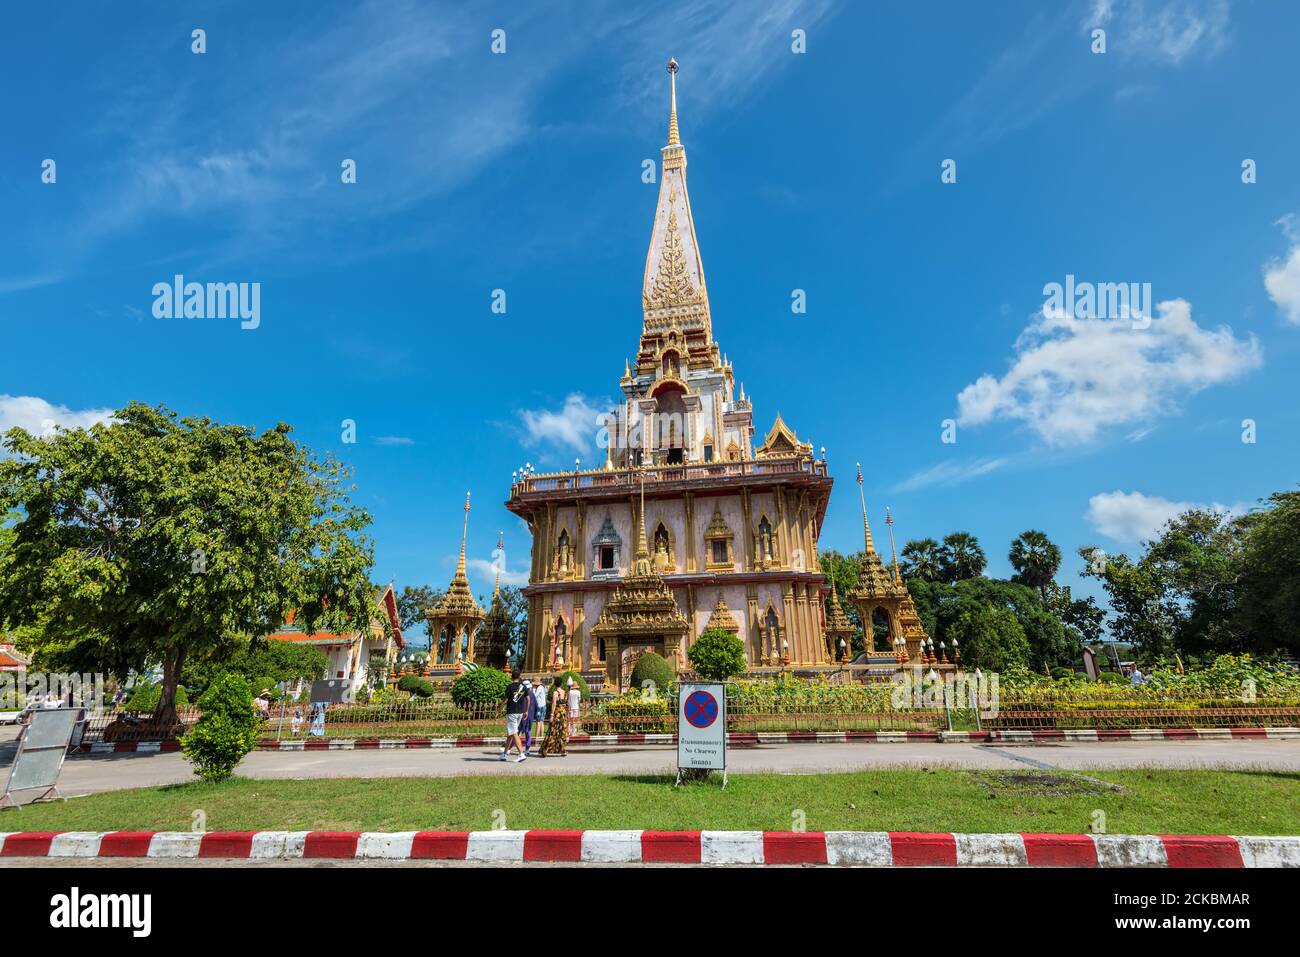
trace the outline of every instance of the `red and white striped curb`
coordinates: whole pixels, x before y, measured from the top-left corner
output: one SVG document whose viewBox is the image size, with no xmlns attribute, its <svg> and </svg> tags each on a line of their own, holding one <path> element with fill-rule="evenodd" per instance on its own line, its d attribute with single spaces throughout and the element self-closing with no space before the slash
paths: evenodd
<svg viewBox="0 0 1300 957">
<path fill-rule="evenodd" d="M 1171 729 L 999 730 L 978 732 L 888 731 L 789 732 L 728 733 L 731 746 L 798 743 L 900 743 L 920 741 L 942 743 L 1027 743 L 1056 740 L 1101 742 L 1112 741 L 1211 740 L 1279 740 L 1300 739 L 1300 728 L 1223 728 L 1219 729 Z M 401 738 L 314 738 L 276 741 L 267 739 L 258 742 L 258 750 L 343 750 L 476 747 L 502 745 L 505 739 L 498 736 L 473 736 L 456 738 L 405 737 Z M 677 743 L 675 734 L 609 734 L 605 735 L 574 735 L 569 740 L 569 744 L 670 745 Z M 177 751 L 181 748 L 177 740 L 146 742 L 96 742 L 75 749 L 92 754 L 133 752 L 150 753 Z"/>
<path fill-rule="evenodd" d="M 1300 867 L 1300 837 L 1049 834 L 970 834 L 895 832 L 821 832 L 585 830 L 376 832 L 52 832 L 0 833 L 0 857 L 210 859 L 434 859 L 505 863 L 529 862 L 765 865 L 1065 867 L 1158 867 L 1247 868 Z"/>
</svg>

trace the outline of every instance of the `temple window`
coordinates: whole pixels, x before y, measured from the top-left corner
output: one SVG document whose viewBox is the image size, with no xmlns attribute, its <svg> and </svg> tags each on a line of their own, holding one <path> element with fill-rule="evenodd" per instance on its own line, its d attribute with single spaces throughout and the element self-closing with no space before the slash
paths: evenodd
<svg viewBox="0 0 1300 957">
<path fill-rule="evenodd" d="M 613 545 L 601 545 L 599 552 L 599 569 L 607 571 L 615 568 L 615 549 Z"/>
<path fill-rule="evenodd" d="M 675 377 L 679 376 L 680 369 L 679 362 L 679 355 L 674 351 L 669 351 L 664 353 L 662 360 L 662 373 L 665 377 L 670 375 Z"/>
<path fill-rule="evenodd" d="M 733 534 L 721 514 L 719 506 L 715 505 L 712 519 L 704 531 L 704 537 L 706 544 L 706 562 L 708 570 L 731 571 L 734 565 L 733 552 Z"/>
</svg>

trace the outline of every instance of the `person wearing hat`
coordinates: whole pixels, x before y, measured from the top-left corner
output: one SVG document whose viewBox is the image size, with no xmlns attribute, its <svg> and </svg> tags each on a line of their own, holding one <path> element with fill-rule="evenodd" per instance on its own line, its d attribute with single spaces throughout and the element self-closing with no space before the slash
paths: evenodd
<svg viewBox="0 0 1300 957">
<path fill-rule="evenodd" d="M 270 689 L 264 688 L 255 700 L 255 707 L 262 718 L 269 718 L 270 706 Z"/>
</svg>

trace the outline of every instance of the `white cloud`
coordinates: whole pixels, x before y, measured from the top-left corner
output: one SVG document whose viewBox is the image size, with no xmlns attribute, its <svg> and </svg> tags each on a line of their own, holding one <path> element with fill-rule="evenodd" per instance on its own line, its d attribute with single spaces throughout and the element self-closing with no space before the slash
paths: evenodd
<svg viewBox="0 0 1300 957">
<path fill-rule="evenodd" d="M 1148 59 L 1175 65 L 1194 55 L 1213 56 L 1222 50 L 1230 40 L 1229 19 L 1230 9 L 1227 0 L 1172 0 L 1150 3 L 1145 0 L 1094 0 L 1090 18 L 1083 23 L 1086 28 L 1100 26 L 1107 30 L 1108 48 L 1125 56 Z"/>
<path fill-rule="evenodd" d="M 375 439 L 376 443 L 383 446 L 407 446 L 415 444 L 412 438 L 404 436 L 380 436 Z"/>
<path fill-rule="evenodd" d="M 497 567 L 495 560 L 488 560 L 477 558 L 467 558 L 467 567 L 474 572 L 476 577 L 485 579 L 494 583 L 496 579 Z M 501 584 L 519 587 L 528 584 L 529 574 L 528 570 L 513 571 L 503 567 L 501 571 Z"/>
<path fill-rule="evenodd" d="M 69 429 L 84 428 L 99 422 L 108 422 L 114 414 L 114 409 L 90 409 L 77 411 L 63 405 L 55 405 L 42 398 L 31 396 L 15 396 L 0 394 L 0 434 L 16 426 L 36 435 L 47 435 L 57 427 Z"/>
<path fill-rule="evenodd" d="M 1291 241 L 1291 247 L 1285 260 L 1272 260 L 1264 267 L 1264 285 L 1271 299 L 1290 323 L 1300 324 L 1300 237 L 1294 213 L 1280 218 L 1278 223 Z"/>
<path fill-rule="evenodd" d="M 1135 543 L 1154 539 L 1167 522 L 1189 509 L 1210 509 L 1235 515 L 1244 513 L 1249 507 L 1243 503 L 1229 505 L 1174 501 L 1157 496 L 1149 496 L 1139 492 L 1116 491 L 1094 495 L 1090 498 L 1087 518 L 1090 524 L 1100 533 L 1121 542 Z"/>
<path fill-rule="evenodd" d="M 545 442 L 566 446 L 580 452 L 587 452 L 596 448 L 598 436 L 610 407 L 608 403 L 594 404 L 592 400 L 578 393 L 572 393 L 566 397 L 563 407 L 559 410 L 524 410 L 520 412 L 525 430 L 524 443 L 530 446 Z"/>
<path fill-rule="evenodd" d="M 958 462 L 942 462 L 915 473 L 894 487 L 896 492 L 909 492 L 932 486 L 948 486 L 958 484 L 980 476 L 986 475 L 1003 467 L 1007 462 L 1007 458 L 979 458 Z"/>
<path fill-rule="evenodd" d="M 1021 420 L 1051 446 L 1087 444 L 1111 426 L 1143 423 L 1176 407 L 1178 400 L 1212 385 L 1233 379 L 1261 364 L 1261 352 L 1256 338 L 1236 339 L 1230 328 L 1204 329 L 1192 321 L 1190 304 L 1181 299 L 1159 303 L 1148 328 L 1138 329 L 1129 321 L 1076 318 L 1046 311 L 1036 315 L 1017 341 L 1011 367 L 1002 378 L 986 373 L 957 395 L 960 425 L 981 425 L 997 420 Z"/>
</svg>

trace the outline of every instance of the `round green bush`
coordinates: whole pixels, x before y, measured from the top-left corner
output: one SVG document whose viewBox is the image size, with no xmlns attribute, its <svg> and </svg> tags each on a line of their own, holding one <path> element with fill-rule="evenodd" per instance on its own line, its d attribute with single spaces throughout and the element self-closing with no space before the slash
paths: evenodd
<svg viewBox="0 0 1300 957">
<path fill-rule="evenodd" d="M 716 681 L 723 681 L 744 673 L 746 669 L 744 645 L 738 636 L 720 628 L 703 632 L 688 649 L 687 657 L 695 671 L 703 678 Z"/>
<path fill-rule="evenodd" d="M 647 681 L 653 682 L 655 687 L 664 691 L 676 680 L 676 672 L 665 658 L 653 652 L 645 652 L 638 660 L 630 675 L 630 686 L 639 689 L 644 687 Z"/>
<path fill-rule="evenodd" d="M 1102 672 L 1099 677 L 1100 681 L 1110 684 L 1129 684 L 1129 679 L 1120 673 L 1114 672 Z"/>
<path fill-rule="evenodd" d="M 578 672 L 570 670 L 558 675 L 556 679 L 559 683 L 561 687 L 565 688 L 567 694 L 568 682 L 571 677 L 574 681 L 575 686 L 579 688 L 582 700 L 589 699 L 590 689 L 586 682 Z M 548 697 L 550 693 L 550 689 L 554 685 L 548 685 Z"/>
<path fill-rule="evenodd" d="M 482 667 L 461 674 L 453 682 L 451 688 L 451 696 L 454 703 L 461 707 L 473 704 L 491 704 L 503 701 L 511 678 L 506 672 L 493 668 Z"/>
<path fill-rule="evenodd" d="M 1067 667 L 1059 666 L 1051 668 L 1051 676 L 1058 680 L 1072 678 L 1075 673 L 1073 669 Z"/>
</svg>

